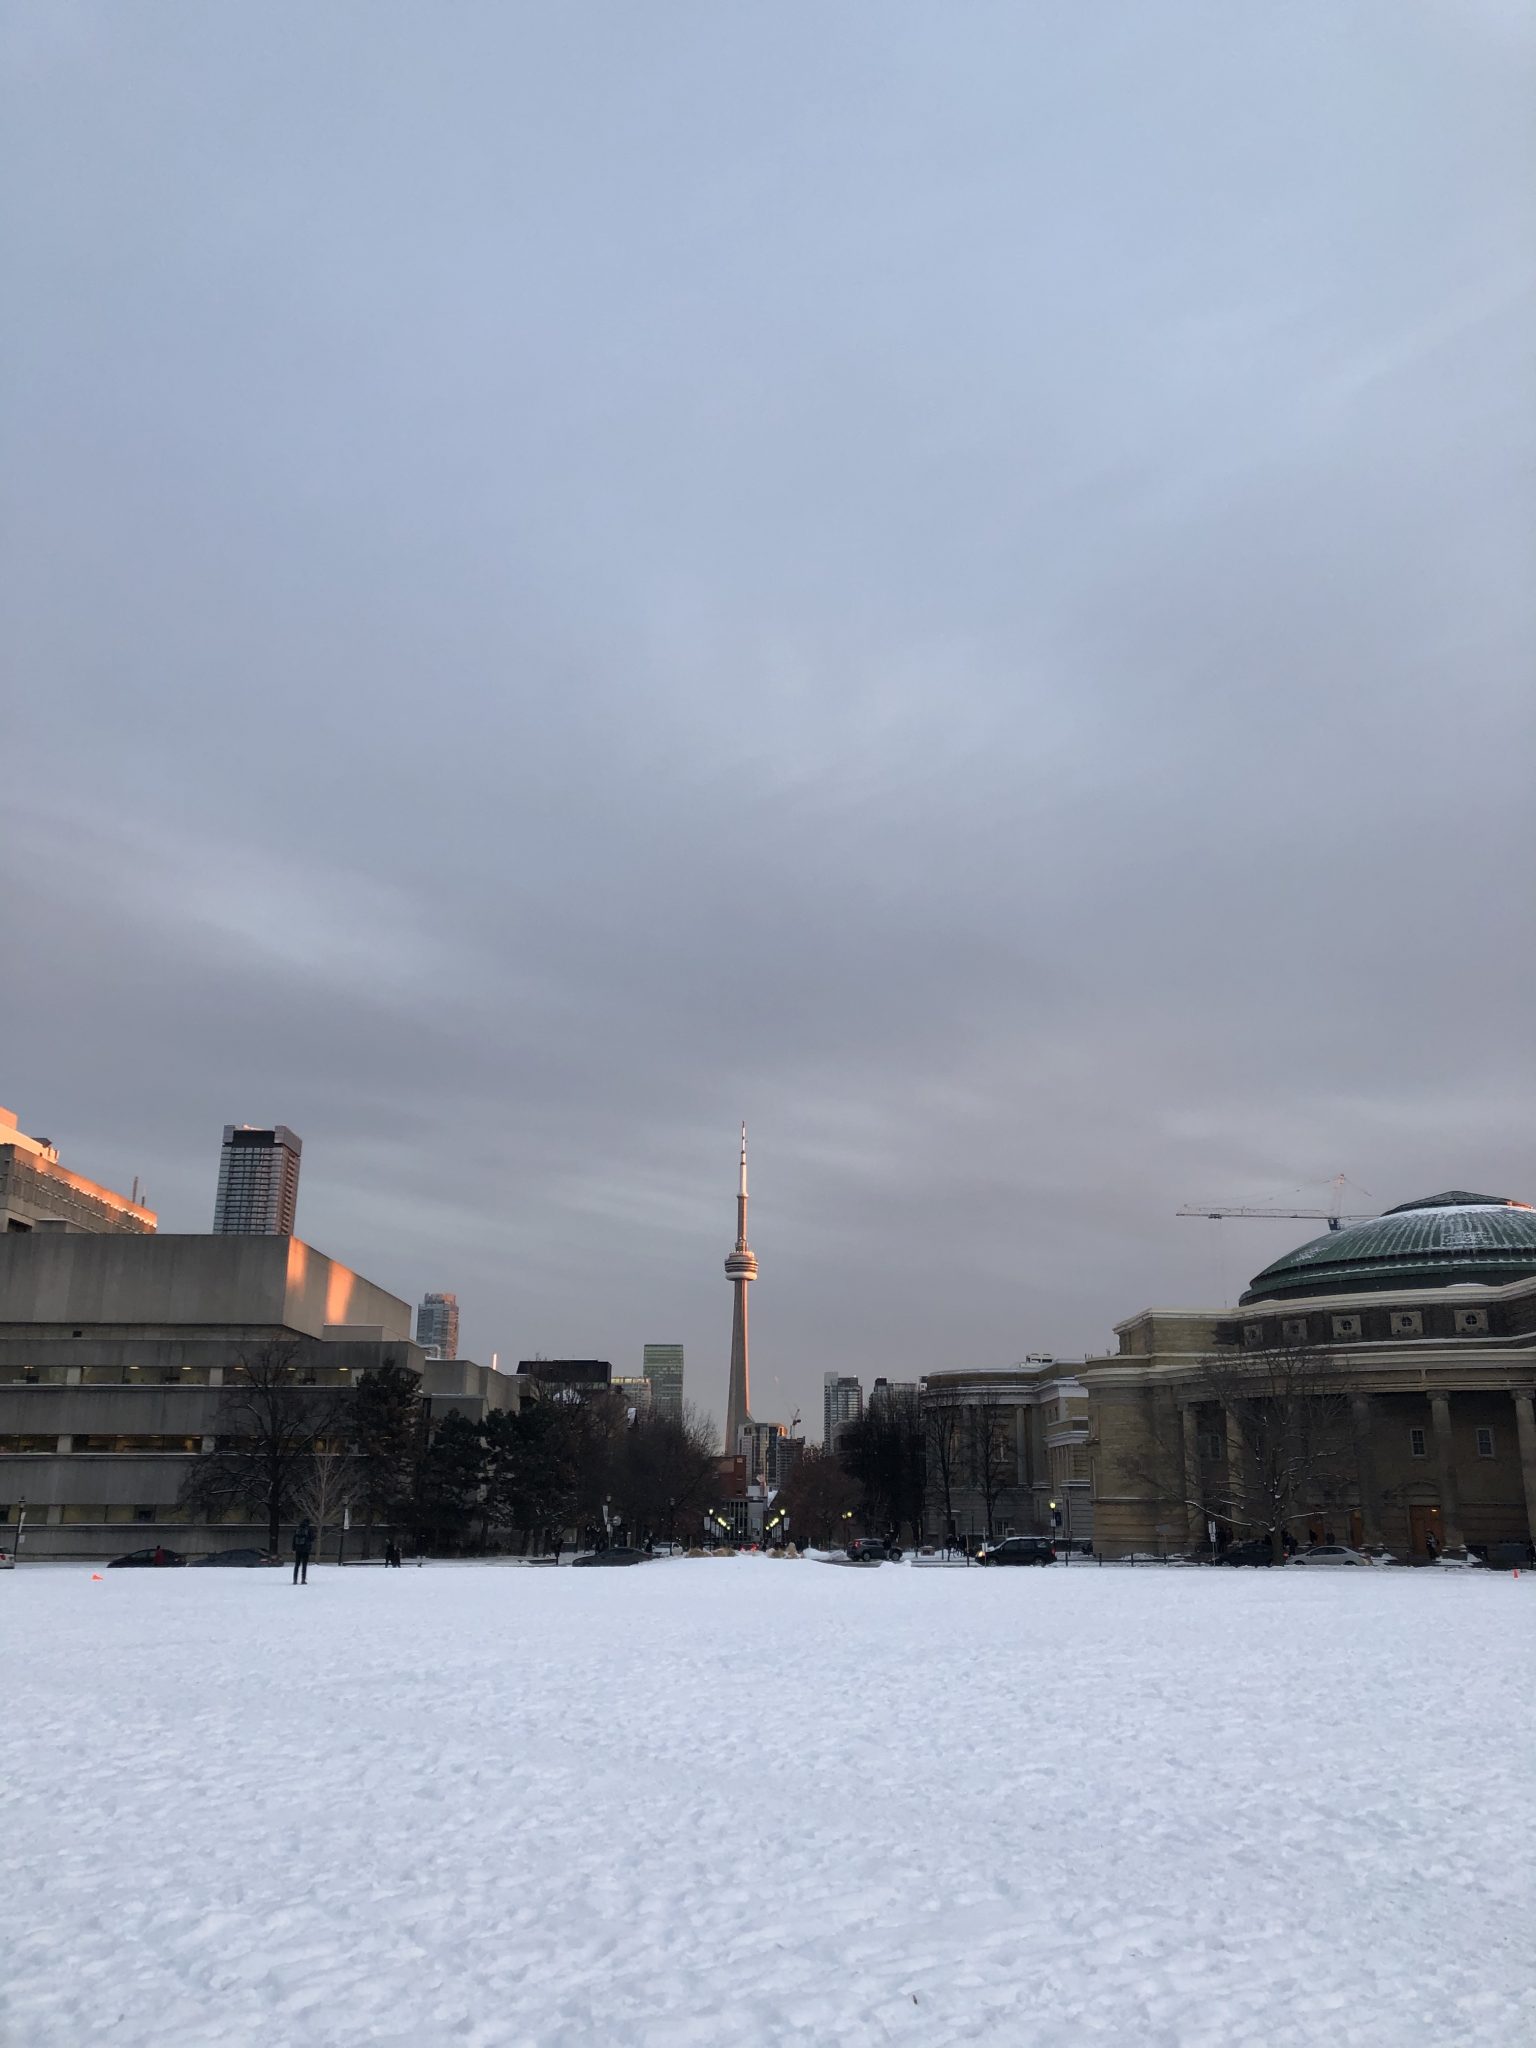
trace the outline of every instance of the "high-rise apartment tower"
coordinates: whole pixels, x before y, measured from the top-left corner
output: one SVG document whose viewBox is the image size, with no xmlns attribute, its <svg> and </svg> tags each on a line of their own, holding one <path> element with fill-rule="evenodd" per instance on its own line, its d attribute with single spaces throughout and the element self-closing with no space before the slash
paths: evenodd
<svg viewBox="0 0 1536 2048">
<path fill-rule="evenodd" d="M 441 1358 L 457 1358 L 459 1354 L 459 1311 L 456 1294 L 428 1292 L 417 1309 L 416 1342 L 424 1348 L 435 1347 Z"/>
<path fill-rule="evenodd" d="M 859 1418 L 863 1411 L 863 1399 L 861 1383 L 857 1378 L 829 1372 L 824 1375 L 824 1448 L 828 1453 L 836 1450 L 841 1433 L 849 1423 Z"/>
<path fill-rule="evenodd" d="M 293 1235 L 302 1141 L 287 1127 L 224 1126 L 213 1232 L 223 1234 Z"/>
</svg>

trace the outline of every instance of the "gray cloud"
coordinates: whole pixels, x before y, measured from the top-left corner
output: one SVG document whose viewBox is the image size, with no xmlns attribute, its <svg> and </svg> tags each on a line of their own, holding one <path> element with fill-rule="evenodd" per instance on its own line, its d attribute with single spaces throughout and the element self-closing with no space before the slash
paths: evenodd
<svg viewBox="0 0 1536 2048">
<path fill-rule="evenodd" d="M 306 1138 L 300 1228 L 401 1292 L 456 1285 L 475 1352 L 599 1351 L 632 1364 L 647 1337 L 683 1337 L 699 1393 L 723 1406 L 734 1119 L 753 1124 L 757 1407 L 814 1415 L 824 1367 L 899 1372 L 1092 1346 L 1146 1301 L 1208 1300 L 1295 1238 L 1286 1227 L 1207 1226 L 1173 1220 L 1184 1198 L 1274 1199 L 1343 1169 L 1385 1203 L 1450 1182 L 1530 1194 L 1532 615 L 1532 28 L 1504 6 L 1107 7 L 823 10 L 372 5 L 297 13 L 37 6 L 9 16 L 3 255 L 16 309 L 5 346 L 5 1097 L 88 1172 L 146 1175 L 167 1227 L 206 1227 L 221 1123 L 280 1117 Z"/>
</svg>

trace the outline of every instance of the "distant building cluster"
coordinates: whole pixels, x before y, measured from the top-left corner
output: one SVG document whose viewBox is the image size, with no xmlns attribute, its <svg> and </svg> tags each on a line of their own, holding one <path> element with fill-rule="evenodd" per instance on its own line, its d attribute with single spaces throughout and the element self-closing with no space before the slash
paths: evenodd
<svg viewBox="0 0 1536 2048">
<path fill-rule="evenodd" d="M 752 1415 L 746 1293 L 758 1270 L 747 1242 L 746 1130 L 742 1131 L 736 1243 L 725 1264 L 733 1295 L 726 1438 L 700 1528 L 741 1541 L 782 1535 L 797 1486 L 839 1538 L 864 1514 L 910 1530 L 910 1540 L 973 1546 L 1013 1532 L 1105 1555 L 1221 1556 L 1244 1544 L 1330 1544 L 1417 1560 L 1536 1547 L 1536 1209 L 1507 1198 L 1450 1190 L 1329 1231 L 1258 1273 L 1235 1311 L 1144 1311 L 1117 1325 L 1115 1353 L 1066 1363 L 1038 1352 L 1005 1370 L 947 1368 L 904 1379 L 824 1373 L 822 1462 L 813 1469 L 797 1426 Z M 225 1398 L 257 1350 L 287 1357 L 299 1384 L 346 1398 L 365 1376 L 395 1365 L 414 1379 L 428 1434 L 453 1414 L 475 1421 L 534 1402 L 607 1402 L 618 1426 L 686 1421 L 683 1345 L 645 1343 L 635 1372 L 589 1357 L 523 1359 L 510 1375 L 460 1357 L 458 1296 L 437 1290 L 410 1306 L 293 1235 L 302 1145 L 288 1127 L 225 1126 L 212 1233 L 164 1236 L 137 1187 L 126 1197 L 61 1165 L 56 1147 L 0 1113 L 0 1544 L 27 1514 L 29 1555 L 100 1555 L 137 1526 L 192 1552 L 229 1540 L 225 1525 L 191 1521 L 178 1505 L 189 1463 L 213 1451 Z"/>
</svg>

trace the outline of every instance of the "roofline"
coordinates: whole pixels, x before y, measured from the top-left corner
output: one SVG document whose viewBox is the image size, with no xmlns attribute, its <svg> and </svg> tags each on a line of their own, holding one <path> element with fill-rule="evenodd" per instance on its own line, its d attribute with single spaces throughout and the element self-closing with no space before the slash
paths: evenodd
<svg viewBox="0 0 1536 2048">
<path fill-rule="evenodd" d="M 1220 1321 L 1239 1319 L 1259 1313 L 1285 1314 L 1305 1307 L 1321 1309 L 1342 1305 L 1348 1313 L 1366 1304 L 1384 1305 L 1400 1300 L 1406 1289 L 1399 1283 L 1374 1290 L 1352 1289 L 1290 1297 L 1270 1296 L 1224 1308 L 1146 1308 L 1110 1326 L 1116 1336 L 1149 1317 Z M 1536 1292 L 1536 1272 L 1500 1284 L 1467 1279 L 1439 1286 L 1411 1287 L 1415 1305 L 1434 1298 L 1455 1296 L 1461 1302 L 1477 1295 L 1492 1300 L 1516 1299 L 1523 1294 Z"/>
</svg>

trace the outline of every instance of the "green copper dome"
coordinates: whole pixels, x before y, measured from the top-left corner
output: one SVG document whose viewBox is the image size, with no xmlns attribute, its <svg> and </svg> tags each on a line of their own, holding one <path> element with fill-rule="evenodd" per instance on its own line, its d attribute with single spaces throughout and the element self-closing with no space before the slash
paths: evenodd
<svg viewBox="0 0 1536 2048">
<path fill-rule="evenodd" d="M 1262 1270 L 1241 1298 L 1242 1303 L 1336 1293 L 1443 1287 L 1466 1282 L 1497 1285 L 1536 1274 L 1536 1208 L 1509 1199 L 1454 1190 L 1398 1206 L 1379 1217 L 1340 1228 L 1300 1246 Z"/>
</svg>

